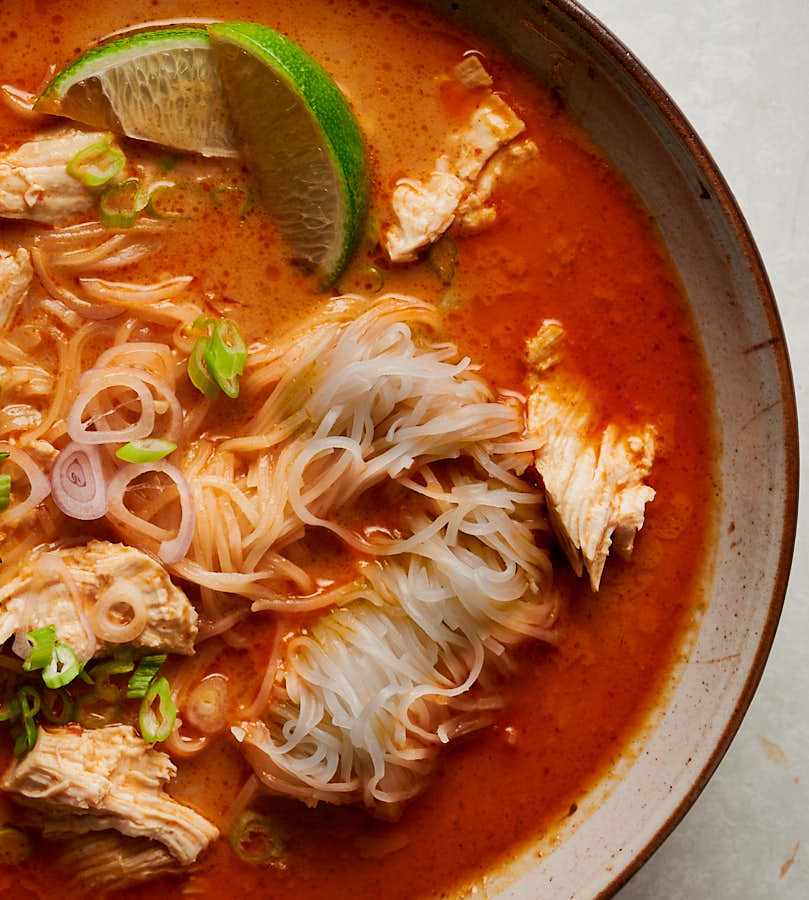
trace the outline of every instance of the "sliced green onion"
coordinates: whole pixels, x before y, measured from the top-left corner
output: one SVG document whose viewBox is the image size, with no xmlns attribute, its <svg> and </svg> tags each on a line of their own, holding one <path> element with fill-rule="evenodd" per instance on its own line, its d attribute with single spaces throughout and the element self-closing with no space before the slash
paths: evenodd
<svg viewBox="0 0 809 900">
<path fill-rule="evenodd" d="M 94 665 L 88 674 L 92 677 L 89 683 L 95 683 L 102 684 L 109 681 L 109 676 L 130 673 L 134 668 L 134 651 L 130 648 L 123 648 L 116 651 L 112 659 Z"/>
<path fill-rule="evenodd" d="M 116 451 L 116 456 L 120 459 L 133 463 L 145 463 L 157 461 L 169 455 L 177 449 L 176 443 L 164 439 L 154 438 L 148 438 L 131 441 Z"/>
<path fill-rule="evenodd" d="M 35 630 L 28 633 L 27 639 L 31 647 L 31 652 L 23 664 L 23 671 L 32 671 L 43 669 L 50 663 L 56 641 L 55 625 L 49 625 Z"/>
<path fill-rule="evenodd" d="M 41 707 L 40 695 L 33 687 L 25 685 L 18 691 L 17 695 L 22 723 L 22 731 L 16 739 L 13 752 L 15 756 L 20 756 L 32 749 L 36 742 L 36 727 L 34 719 Z"/>
<path fill-rule="evenodd" d="M 0 461 L 2 461 L 8 458 L 9 458 L 10 454 L 8 451 L 0 451 Z"/>
<path fill-rule="evenodd" d="M 214 400 L 219 394 L 219 386 L 210 375 L 205 364 L 204 355 L 208 342 L 208 338 L 198 338 L 189 357 L 187 369 L 190 382 L 209 400 Z"/>
<path fill-rule="evenodd" d="M 228 839 L 231 846 L 240 858 L 255 865 L 269 866 L 277 863 L 284 853 L 285 847 L 277 826 L 270 817 L 248 810 L 242 814 Z"/>
<path fill-rule="evenodd" d="M 191 324 L 192 331 L 198 331 L 202 332 L 204 337 L 210 337 L 213 329 L 217 324 L 217 320 L 212 317 L 199 317 Z"/>
<path fill-rule="evenodd" d="M 18 865 L 31 855 L 33 848 L 31 840 L 24 832 L 9 826 L 1 826 L 0 831 L 0 865 Z"/>
<path fill-rule="evenodd" d="M 144 698 L 152 681 L 155 677 L 159 669 L 167 658 L 165 654 L 146 656 L 140 660 L 138 667 L 132 675 L 129 681 L 126 695 L 128 699 L 140 698 Z"/>
<path fill-rule="evenodd" d="M 141 703 L 139 714 L 139 723 L 141 734 L 148 743 L 153 743 L 166 740 L 171 733 L 175 723 L 177 710 L 171 697 L 169 682 L 162 676 L 155 679 L 149 687 Z"/>
<path fill-rule="evenodd" d="M 445 235 L 431 246 L 428 255 L 428 261 L 431 268 L 439 278 L 444 285 L 448 285 L 452 282 L 455 275 L 457 255 L 457 246 L 451 237 Z"/>
<path fill-rule="evenodd" d="M 240 211 L 240 217 L 245 218 L 254 208 L 256 201 L 256 191 L 252 186 L 247 188 L 245 194 L 245 198 Z"/>
<path fill-rule="evenodd" d="M 11 477 L 7 474 L 2 474 L 0 477 L 0 512 L 5 510 L 10 506 L 11 486 Z"/>
<path fill-rule="evenodd" d="M 369 265 L 366 270 L 372 281 L 370 288 L 373 292 L 379 292 L 384 285 L 384 276 L 381 270 L 377 266 Z"/>
<path fill-rule="evenodd" d="M 25 718 L 32 718 L 37 715 L 41 707 L 41 700 L 39 692 L 33 687 L 29 685 L 25 685 L 18 690 L 17 699 L 19 703 L 22 717 Z"/>
<path fill-rule="evenodd" d="M 42 673 L 42 679 L 46 686 L 53 689 L 62 687 L 70 683 L 79 675 L 80 665 L 73 651 L 68 645 L 57 642 L 54 646 L 51 660 Z"/>
<path fill-rule="evenodd" d="M 110 146 L 110 138 L 106 137 L 102 140 L 94 143 L 76 153 L 66 166 L 67 173 L 87 186 L 94 187 L 103 185 L 122 170 L 126 161 L 123 152 Z"/>
<path fill-rule="evenodd" d="M 56 724 L 64 724 L 73 720 L 74 712 L 74 703 L 68 694 L 61 690 L 57 691 L 47 690 L 42 693 L 42 702 L 41 711 L 43 716 L 49 723 Z"/>
<path fill-rule="evenodd" d="M 75 704 L 75 720 L 84 728 L 90 729 L 102 727 L 120 719 L 121 709 L 120 703 L 110 699 L 95 692 L 91 692 L 77 700 Z M 107 685 L 106 687 L 113 690 L 118 701 L 120 700 L 120 694 L 114 685 Z"/>
<path fill-rule="evenodd" d="M 139 212 L 146 207 L 149 201 L 149 194 L 139 178 L 130 178 L 120 183 L 108 186 L 101 195 L 99 201 L 99 217 L 101 222 L 105 227 L 116 228 L 128 228 L 135 224 Z"/>
<path fill-rule="evenodd" d="M 211 335 L 204 350 L 204 357 L 209 373 L 227 396 L 235 399 L 239 394 L 239 376 L 243 373 L 247 356 L 247 349 L 235 323 L 229 319 L 224 319 L 214 326 Z"/>
<path fill-rule="evenodd" d="M 151 191 L 145 209 L 146 215 L 165 220 L 185 220 L 191 218 L 193 213 L 198 211 L 198 193 L 193 187 L 173 184 L 162 184 L 157 186 Z"/>
<path fill-rule="evenodd" d="M 12 699 L 7 699 L 0 703 L 0 722 L 5 722 L 17 718 L 21 712 L 19 698 L 16 694 Z"/>
</svg>

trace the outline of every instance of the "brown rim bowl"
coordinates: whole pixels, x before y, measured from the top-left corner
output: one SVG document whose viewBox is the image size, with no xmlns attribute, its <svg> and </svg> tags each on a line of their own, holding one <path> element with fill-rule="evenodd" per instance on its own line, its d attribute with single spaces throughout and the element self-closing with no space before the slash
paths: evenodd
<svg viewBox="0 0 809 900">
<path fill-rule="evenodd" d="M 796 530 L 798 479 L 798 445 L 795 395 L 782 326 L 763 264 L 745 221 L 721 173 L 679 108 L 632 53 L 594 17 L 572 0 L 467 0 L 457 3 L 435 0 L 429 4 L 506 51 L 530 74 L 551 88 L 624 176 L 656 222 L 689 299 L 713 383 L 720 442 L 721 493 L 713 556 L 704 574 L 705 611 L 673 686 L 656 711 L 644 741 L 630 750 L 621 766 L 580 805 L 588 814 L 549 844 L 535 844 L 486 879 L 486 896 L 519 900 L 550 897 L 590 900 L 612 896 L 649 857 L 685 814 L 721 760 L 747 709 L 764 668 L 784 600 Z"/>
</svg>

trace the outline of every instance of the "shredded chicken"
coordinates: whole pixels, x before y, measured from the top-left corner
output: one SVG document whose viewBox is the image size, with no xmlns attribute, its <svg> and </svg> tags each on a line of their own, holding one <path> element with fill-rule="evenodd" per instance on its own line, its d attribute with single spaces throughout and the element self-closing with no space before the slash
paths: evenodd
<svg viewBox="0 0 809 900">
<path fill-rule="evenodd" d="M 151 558 L 137 549 L 120 544 L 94 540 L 86 544 L 49 551 L 39 551 L 21 565 L 18 572 L 0 591 L 0 643 L 16 632 L 23 632 L 53 624 L 58 639 L 71 647 L 80 660 L 111 652 L 118 644 L 105 640 L 103 632 L 99 635 L 94 610 L 102 603 L 125 608 L 134 603 L 145 609 L 144 628 L 130 643 L 135 649 L 193 655 L 198 615 L 183 592 L 172 583 L 167 572 Z"/>
<path fill-rule="evenodd" d="M 472 54 L 464 57 L 464 59 L 453 68 L 453 73 L 456 79 L 465 87 L 471 90 L 486 87 L 491 87 L 493 83 L 491 76 L 486 70 L 478 57 Z"/>
<path fill-rule="evenodd" d="M 160 843 L 143 838 L 129 838 L 112 831 L 90 835 L 84 835 L 64 841 L 58 858 L 61 864 L 76 872 L 76 880 L 86 889 L 104 892 L 110 889 L 119 890 L 124 887 L 150 880 L 162 875 L 182 873 L 182 866 Z"/>
<path fill-rule="evenodd" d="M 19 247 L 13 255 L 0 249 L 0 332 L 4 331 L 11 323 L 17 310 L 26 297 L 33 275 L 29 252 L 25 248 Z"/>
<path fill-rule="evenodd" d="M 10 153 L 0 154 L 0 217 L 31 220 L 48 224 L 58 224 L 92 210 L 98 194 L 67 173 L 67 165 L 79 151 L 103 139 L 105 134 L 70 131 L 53 136 L 28 142 Z"/>
<path fill-rule="evenodd" d="M 153 748 L 137 735 L 131 726 L 113 725 L 90 730 L 72 726 L 49 729 L 38 727 L 36 744 L 25 756 L 12 762 L 0 781 L 0 788 L 11 793 L 17 802 L 29 808 L 27 822 L 41 829 L 44 837 L 61 837 L 111 829 L 132 837 L 147 838 L 163 845 L 181 865 L 190 865 L 208 845 L 218 837 L 218 830 L 205 818 L 171 798 L 163 787 L 177 772 L 168 755 Z"/>
<path fill-rule="evenodd" d="M 466 128 L 448 138 L 446 152 L 437 160 L 432 174 L 426 182 L 401 178 L 393 191 L 392 206 L 396 221 L 383 235 L 383 243 L 392 262 L 415 260 L 418 250 L 436 241 L 454 222 L 458 208 L 465 196 L 473 191 L 477 180 L 488 161 L 499 148 L 505 146 L 524 130 L 525 125 L 503 99 L 491 92 L 475 110 Z"/>
<path fill-rule="evenodd" d="M 527 358 L 535 373 L 531 380 L 532 391 L 528 403 L 528 428 L 544 442 L 535 453 L 535 465 L 544 482 L 550 519 L 556 534 L 577 576 L 586 570 L 593 590 L 598 590 L 605 563 L 612 546 L 623 557 L 631 553 L 636 533 L 644 523 L 645 505 L 655 497 L 655 490 L 643 482 L 651 471 L 655 450 L 655 429 L 649 425 L 632 431 L 612 424 L 600 431 L 596 413 L 584 389 L 555 368 L 561 357 L 564 332 L 558 322 L 547 322 L 527 345 Z"/>
<path fill-rule="evenodd" d="M 504 181 L 513 177 L 522 163 L 537 156 L 539 151 L 532 139 L 506 145 L 492 157 L 483 170 L 472 191 L 467 194 L 458 205 L 455 221 L 461 230 L 466 233 L 478 231 L 493 224 L 496 219 L 496 209 L 490 201 L 495 187 Z"/>
</svg>

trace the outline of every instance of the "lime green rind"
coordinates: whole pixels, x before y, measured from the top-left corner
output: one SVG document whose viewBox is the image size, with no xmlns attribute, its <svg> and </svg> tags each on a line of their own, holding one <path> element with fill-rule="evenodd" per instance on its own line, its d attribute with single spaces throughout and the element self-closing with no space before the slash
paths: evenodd
<svg viewBox="0 0 809 900">
<path fill-rule="evenodd" d="M 185 26 L 155 30 L 113 39 L 87 51 L 70 65 L 61 71 L 50 81 L 34 104 L 34 110 L 48 112 L 49 105 L 56 99 L 62 97 L 73 84 L 92 76 L 107 67 L 107 63 L 120 53 L 155 48 L 169 41 L 187 41 L 198 40 L 200 46 L 211 46 L 211 39 L 204 27 L 189 27 Z"/>
<path fill-rule="evenodd" d="M 327 72 L 294 41 L 263 25 L 244 22 L 210 24 L 207 29 L 213 39 L 234 44 L 267 65 L 288 83 L 291 91 L 302 96 L 313 115 L 331 156 L 339 162 L 335 171 L 348 206 L 345 218 L 348 228 L 334 257 L 324 262 L 322 275 L 328 283 L 333 282 L 344 266 L 362 234 L 370 197 L 370 181 L 364 140 L 350 106 Z"/>
</svg>

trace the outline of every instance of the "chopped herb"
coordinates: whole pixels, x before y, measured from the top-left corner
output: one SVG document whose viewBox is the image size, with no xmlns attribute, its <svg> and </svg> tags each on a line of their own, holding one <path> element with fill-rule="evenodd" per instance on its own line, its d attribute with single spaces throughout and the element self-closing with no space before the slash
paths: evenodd
<svg viewBox="0 0 809 900">
<path fill-rule="evenodd" d="M 5 722 L 17 718 L 20 714 L 21 710 L 20 709 L 19 697 L 15 695 L 9 699 L 4 700 L 0 705 L 0 722 Z"/>
<path fill-rule="evenodd" d="M 245 218 L 254 208 L 256 201 L 256 192 L 254 188 L 250 187 L 245 191 L 245 198 L 240 211 L 240 217 Z"/>
<path fill-rule="evenodd" d="M 24 671 L 33 671 L 43 669 L 50 663 L 56 641 L 55 628 L 53 624 L 28 632 L 27 639 L 31 647 L 31 652 L 23 664 Z"/>
<path fill-rule="evenodd" d="M 219 387 L 209 373 L 205 364 L 204 355 L 208 342 L 208 338 L 198 338 L 189 357 L 187 369 L 190 381 L 209 401 L 215 399 L 219 393 Z"/>
<path fill-rule="evenodd" d="M 451 284 L 455 276 L 457 256 L 457 246 L 450 236 L 445 235 L 429 248 L 428 259 L 430 267 L 445 286 Z"/>
<path fill-rule="evenodd" d="M 75 704 L 75 720 L 84 728 L 90 729 L 102 727 L 115 721 L 120 718 L 121 711 L 120 702 L 120 694 L 114 685 L 106 685 L 115 691 L 116 700 L 101 695 L 96 691 L 90 693 L 77 700 Z"/>
<path fill-rule="evenodd" d="M 284 853 L 285 847 L 277 826 L 269 817 L 247 809 L 241 816 L 229 837 L 229 843 L 238 856 L 249 863 L 265 867 L 278 864 Z"/>
<path fill-rule="evenodd" d="M 7 474 L 2 474 L 0 477 L 0 511 L 5 511 L 10 506 L 11 488 L 11 476 Z"/>
<path fill-rule="evenodd" d="M 229 319 L 224 319 L 213 326 L 210 337 L 204 350 L 204 358 L 209 373 L 228 397 L 235 398 L 239 395 L 239 378 L 244 371 L 247 355 L 247 349 L 235 323 Z"/>
<path fill-rule="evenodd" d="M 151 191 L 145 211 L 147 215 L 164 220 L 182 220 L 189 219 L 198 207 L 199 192 L 192 185 L 162 184 L 157 186 Z"/>
<path fill-rule="evenodd" d="M 381 270 L 376 266 L 372 265 L 367 267 L 367 272 L 372 280 L 371 289 L 374 292 L 379 292 L 384 285 L 384 276 Z"/>
<path fill-rule="evenodd" d="M 97 664 L 93 666 L 89 673 L 91 677 L 90 684 L 95 683 L 102 684 L 109 681 L 109 676 L 130 673 L 134 668 L 134 651 L 130 648 L 123 648 L 115 651 L 113 658 Z"/>
<path fill-rule="evenodd" d="M 125 461 L 135 463 L 146 463 L 161 460 L 177 449 L 176 443 L 164 439 L 154 438 L 148 438 L 131 441 L 116 451 L 116 456 Z"/>
<path fill-rule="evenodd" d="M 75 706 L 70 696 L 63 690 L 44 690 L 42 696 L 42 701 L 41 710 L 42 714 L 47 721 L 52 724 L 64 724 L 68 722 L 73 721 Z"/>
<path fill-rule="evenodd" d="M 150 199 L 147 190 L 139 178 L 130 178 L 120 183 L 108 186 L 103 192 L 99 200 L 99 217 L 101 222 L 105 227 L 116 228 L 128 228 L 133 226 L 137 219 L 138 213 L 146 207 Z"/>
<path fill-rule="evenodd" d="M 9 458 L 10 454 L 8 451 L 0 451 L 0 461 L 2 461 L 8 458 Z"/>
<path fill-rule="evenodd" d="M 175 723 L 177 710 L 171 696 L 169 683 L 166 678 L 161 676 L 155 679 L 151 684 L 142 700 L 139 712 L 139 723 L 141 734 L 146 742 L 153 743 L 166 740 L 171 733 Z"/>
<path fill-rule="evenodd" d="M 150 685 L 155 677 L 159 669 L 167 658 L 165 654 L 146 656 L 140 660 L 138 667 L 132 675 L 129 681 L 126 695 L 128 699 L 143 698 L 146 696 Z"/>
<path fill-rule="evenodd" d="M 177 165 L 180 160 L 180 156 L 176 155 L 171 155 L 162 159 L 159 164 L 161 169 L 164 171 L 170 171 L 174 169 Z"/>
<path fill-rule="evenodd" d="M 74 652 L 68 645 L 57 642 L 54 646 L 50 662 L 43 671 L 42 678 L 46 686 L 52 689 L 63 687 L 73 681 L 80 674 L 80 666 Z"/>
<path fill-rule="evenodd" d="M 67 173 L 87 186 L 96 187 L 105 184 L 122 170 L 126 161 L 124 154 L 119 149 L 111 147 L 109 135 L 102 140 L 94 143 L 76 153 L 66 166 Z"/>
<path fill-rule="evenodd" d="M 18 691 L 17 695 L 22 723 L 22 730 L 16 739 L 13 752 L 15 756 L 20 756 L 32 749 L 36 742 L 36 726 L 33 719 L 39 711 L 41 706 L 40 694 L 33 687 L 25 685 Z"/>
</svg>

